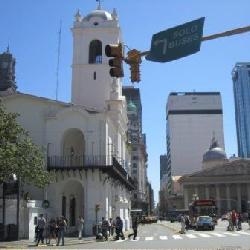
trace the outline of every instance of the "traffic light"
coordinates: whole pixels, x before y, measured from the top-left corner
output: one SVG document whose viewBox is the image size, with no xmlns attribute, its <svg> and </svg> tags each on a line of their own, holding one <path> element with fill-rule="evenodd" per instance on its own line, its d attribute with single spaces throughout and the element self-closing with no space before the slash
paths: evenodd
<svg viewBox="0 0 250 250">
<path fill-rule="evenodd" d="M 105 53 L 107 57 L 114 57 L 111 59 L 109 59 L 109 64 L 112 68 L 110 70 L 110 76 L 113 77 L 122 77 L 124 76 L 123 67 L 123 50 L 122 45 L 121 43 L 113 45 L 113 44 L 106 45 L 105 49 Z"/>
<path fill-rule="evenodd" d="M 131 82 L 140 82 L 140 68 L 141 58 L 140 51 L 133 49 L 128 52 L 128 55 L 126 61 L 130 66 L 131 76 Z"/>
</svg>

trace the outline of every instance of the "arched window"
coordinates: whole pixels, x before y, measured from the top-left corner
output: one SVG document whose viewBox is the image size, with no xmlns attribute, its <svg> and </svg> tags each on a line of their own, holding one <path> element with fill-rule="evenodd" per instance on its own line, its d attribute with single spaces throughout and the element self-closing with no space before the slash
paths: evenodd
<svg viewBox="0 0 250 250">
<path fill-rule="evenodd" d="M 62 217 L 63 215 L 66 219 L 66 198 L 64 195 L 62 198 Z"/>
<path fill-rule="evenodd" d="M 91 42 L 89 46 L 89 64 L 101 64 L 102 62 L 102 42 L 98 40 L 95 40 L 91 41 Z"/>
<path fill-rule="evenodd" d="M 75 226 L 76 216 L 75 217 L 76 202 L 75 198 L 71 198 L 70 201 L 70 226 Z"/>
</svg>

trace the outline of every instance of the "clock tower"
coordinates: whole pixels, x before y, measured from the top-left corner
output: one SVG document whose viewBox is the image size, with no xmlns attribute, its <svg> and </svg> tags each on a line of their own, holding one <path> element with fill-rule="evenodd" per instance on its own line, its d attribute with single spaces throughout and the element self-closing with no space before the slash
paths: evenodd
<svg viewBox="0 0 250 250">
<path fill-rule="evenodd" d="M 11 89 L 14 91 L 16 90 L 15 75 L 15 59 L 9 51 L 9 46 L 7 49 L 5 53 L 0 54 L 0 91 L 5 91 L 9 89 Z"/>
<path fill-rule="evenodd" d="M 121 42 L 121 31 L 119 26 L 117 14 L 115 8 L 112 13 L 112 14 L 106 11 L 100 9 L 100 4 L 97 9 L 93 11 L 83 18 L 78 10 L 75 16 L 74 24 L 72 29 L 73 37 L 73 52 L 72 75 L 72 84 L 71 103 L 78 105 L 82 105 L 88 108 L 92 108 L 99 111 L 107 110 L 107 102 L 110 98 L 110 94 L 114 85 L 116 86 L 118 98 L 122 96 L 122 92 L 120 78 L 112 78 L 109 74 L 110 67 L 108 63 L 108 59 L 105 54 L 105 46 L 109 44 L 117 44 Z"/>
</svg>

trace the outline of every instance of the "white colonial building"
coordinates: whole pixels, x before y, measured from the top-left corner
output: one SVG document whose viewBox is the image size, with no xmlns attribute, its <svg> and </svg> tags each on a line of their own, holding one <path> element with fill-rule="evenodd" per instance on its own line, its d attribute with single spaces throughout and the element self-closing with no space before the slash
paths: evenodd
<svg viewBox="0 0 250 250">
<path fill-rule="evenodd" d="M 130 167 L 128 157 L 126 132 L 127 124 L 126 102 L 122 92 L 122 84 L 120 79 L 110 78 L 108 60 L 104 52 L 106 44 L 116 44 L 122 41 L 118 19 L 115 9 L 112 14 L 98 8 L 83 18 L 78 11 L 72 28 L 73 38 L 72 87 L 71 103 L 57 101 L 18 92 L 11 85 L 3 87 L 0 92 L 1 98 L 8 111 L 20 113 L 18 121 L 29 133 L 34 142 L 44 149 L 47 170 L 55 174 L 56 180 L 43 190 L 32 187 L 25 187 L 25 192 L 29 192 L 31 200 L 28 204 L 29 210 L 29 235 L 32 239 L 34 232 L 34 219 L 39 213 L 43 213 L 50 217 L 63 215 L 69 220 L 69 231 L 75 231 L 77 216 L 84 216 L 85 222 L 85 234 L 92 234 L 93 225 L 103 217 L 107 218 L 120 216 L 124 222 L 125 230 L 129 228 L 130 192 L 134 187 L 132 180 L 127 173 Z M 49 200 L 49 208 L 44 209 L 40 206 L 44 200 Z"/>
</svg>

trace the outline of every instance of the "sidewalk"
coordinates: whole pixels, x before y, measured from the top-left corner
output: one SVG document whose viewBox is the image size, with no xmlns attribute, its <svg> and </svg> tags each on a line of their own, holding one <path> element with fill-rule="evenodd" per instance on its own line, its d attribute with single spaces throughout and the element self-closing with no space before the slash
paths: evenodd
<svg viewBox="0 0 250 250">
<path fill-rule="evenodd" d="M 0 243 L 0 249 L 4 249 L 9 248 L 14 249 L 33 248 L 31 249 L 37 248 L 34 242 L 27 240 L 18 240 L 20 241 L 1 242 Z M 70 246 L 68 247 L 75 245 L 87 244 L 89 243 L 96 242 L 96 238 L 95 236 L 91 236 L 89 237 L 83 237 L 82 240 L 80 240 L 76 237 L 65 237 L 64 241 L 65 241 L 64 247 Z M 39 247 L 40 248 L 56 248 L 56 242 L 53 238 L 53 240 L 51 240 L 51 245 L 41 244 L 40 242 Z M 130 230 L 124 232 L 124 236 L 127 237 L 130 232 L 133 232 Z M 113 240 L 111 237 L 109 240 Z"/>
<path fill-rule="evenodd" d="M 27 240 L 18 240 L 20 241 L 1 242 L 0 243 L 0 249 L 9 248 L 14 248 L 18 249 L 25 248 L 36 248 L 35 242 L 34 242 Z M 82 244 L 86 244 L 94 242 L 96 242 L 96 240 L 94 236 L 90 236 L 92 237 L 85 237 L 81 240 L 80 240 L 76 237 L 65 237 L 65 246 L 77 245 Z M 51 248 L 53 245 L 53 249 L 54 248 L 56 244 L 55 240 L 51 240 L 52 245 L 40 244 L 39 243 L 39 247 L 46 248 Z"/>
</svg>

